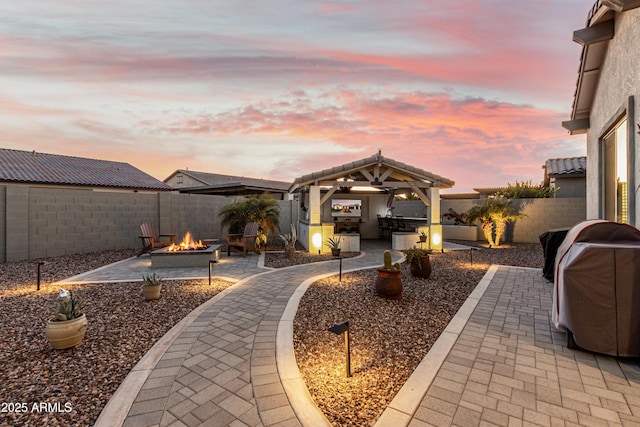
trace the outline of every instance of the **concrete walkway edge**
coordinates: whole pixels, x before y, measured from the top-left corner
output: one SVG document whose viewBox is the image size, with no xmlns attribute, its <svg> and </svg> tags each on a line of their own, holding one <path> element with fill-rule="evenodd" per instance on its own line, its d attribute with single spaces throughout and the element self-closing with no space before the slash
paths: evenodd
<svg viewBox="0 0 640 427">
<path fill-rule="evenodd" d="M 329 421 L 313 400 L 302 377 L 297 364 L 293 344 L 293 324 L 301 298 L 311 284 L 325 277 L 336 276 L 336 271 L 309 278 L 301 283 L 290 298 L 277 328 L 276 341 L 276 362 L 280 378 L 290 403 L 298 419 L 303 426 L 332 426 Z M 345 273 L 378 267 L 379 264 L 342 271 Z"/>
</svg>

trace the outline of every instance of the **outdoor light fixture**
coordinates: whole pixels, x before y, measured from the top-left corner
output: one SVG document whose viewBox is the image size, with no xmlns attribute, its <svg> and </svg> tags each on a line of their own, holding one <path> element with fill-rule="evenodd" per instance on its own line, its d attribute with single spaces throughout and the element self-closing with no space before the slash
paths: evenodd
<svg viewBox="0 0 640 427">
<path fill-rule="evenodd" d="M 351 378 L 350 355 L 350 348 L 349 325 L 349 321 L 345 321 L 334 325 L 327 330 L 337 335 L 344 334 L 345 338 L 345 360 L 346 376 Z"/>
<path fill-rule="evenodd" d="M 438 246 L 440 245 L 442 241 L 440 233 L 434 232 L 432 238 L 432 244 L 437 247 Z"/>
<path fill-rule="evenodd" d="M 312 243 L 315 248 L 317 248 L 318 252 L 319 254 L 322 246 L 322 234 L 320 233 L 315 233 L 312 237 Z"/>
<path fill-rule="evenodd" d="M 38 292 L 40 290 L 41 276 L 41 267 L 46 263 L 43 261 L 38 261 L 37 266 L 37 288 Z"/>
<path fill-rule="evenodd" d="M 209 260 L 209 286 L 211 286 L 211 282 L 212 274 L 213 264 L 218 263 L 218 261 L 216 260 Z"/>
</svg>

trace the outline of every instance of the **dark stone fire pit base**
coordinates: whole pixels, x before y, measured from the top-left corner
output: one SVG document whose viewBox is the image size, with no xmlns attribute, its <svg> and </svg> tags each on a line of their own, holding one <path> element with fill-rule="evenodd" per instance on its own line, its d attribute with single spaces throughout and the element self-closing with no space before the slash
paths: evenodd
<svg viewBox="0 0 640 427">
<path fill-rule="evenodd" d="M 166 247 L 150 252 L 152 268 L 174 268 L 197 267 L 208 267 L 210 260 L 219 258 L 219 249 L 222 245 L 211 245 L 204 249 L 185 251 L 168 251 Z"/>
</svg>

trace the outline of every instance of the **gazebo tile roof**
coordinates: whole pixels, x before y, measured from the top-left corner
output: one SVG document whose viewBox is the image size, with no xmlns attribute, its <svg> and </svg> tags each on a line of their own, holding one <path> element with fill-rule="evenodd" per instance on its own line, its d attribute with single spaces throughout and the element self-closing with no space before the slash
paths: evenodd
<svg viewBox="0 0 640 427">
<path fill-rule="evenodd" d="M 442 188 L 449 188 L 454 185 L 454 181 L 413 166 L 382 156 L 380 152 L 373 156 L 316 172 L 311 173 L 295 179 L 290 189 L 291 193 L 302 186 L 312 184 L 317 181 L 337 178 L 364 168 L 378 164 L 395 169 L 404 174 L 409 175 L 417 179 L 421 179 L 436 183 Z"/>
</svg>

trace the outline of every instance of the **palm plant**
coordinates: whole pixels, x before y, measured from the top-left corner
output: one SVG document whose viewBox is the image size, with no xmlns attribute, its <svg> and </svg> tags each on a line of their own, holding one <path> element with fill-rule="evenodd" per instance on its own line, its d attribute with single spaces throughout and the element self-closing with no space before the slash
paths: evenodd
<svg viewBox="0 0 640 427">
<path fill-rule="evenodd" d="M 275 234 L 279 227 L 279 218 L 280 210 L 276 201 L 267 194 L 250 197 L 233 203 L 222 208 L 219 215 L 222 217 L 221 226 L 227 226 L 230 234 L 239 234 L 243 232 L 246 224 L 253 222 L 258 223 L 258 243 L 262 244 L 266 243 L 268 233 Z"/>
<path fill-rule="evenodd" d="M 487 199 L 483 205 L 477 205 L 472 207 L 465 213 L 466 221 L 469 225 L 479 222 L 481 226 L 484 235 L 488 242 L 490 247 L 494 246 L 493 235 L 493 222 L 489 210 L 488 200 Z"/>
<path fill-rule="evenodd" d="M 515 220 L 524 216 L 524 214 L 518 213 L 517 209 L 512 205 L 510 200 L 506 199 L 486 199 L 482 205 L 473 206 L 466 213 L 467 223 L 470 224 L 480 222 L 483 233 L 488 242 L 490 247 L 499 246 L 501 240 L 505 233 L 507 224 Z"/>
<path fill-rule="evenodd" d="M 495 238 L 494 242 L 496 247 L 500 245 L 500 241 L 506 230 L 507 223 L 514 221 L 519 218 L 523 218 L 524 214 L 518 213 L 516 209 L 508 199 L 493 199 L 489 205 L 489 215 L 495 226 Z"/>
</svg>

